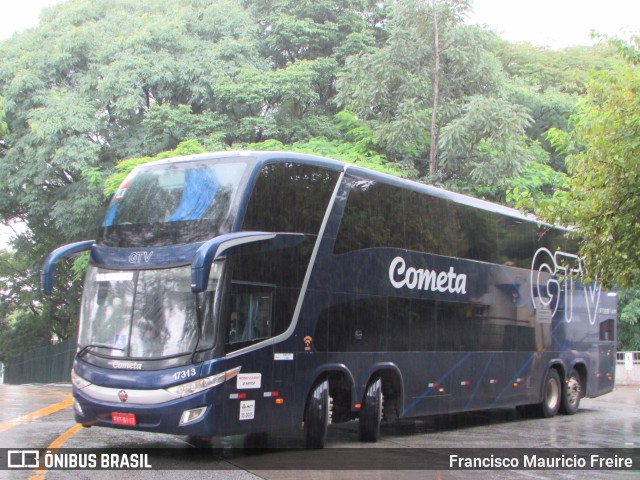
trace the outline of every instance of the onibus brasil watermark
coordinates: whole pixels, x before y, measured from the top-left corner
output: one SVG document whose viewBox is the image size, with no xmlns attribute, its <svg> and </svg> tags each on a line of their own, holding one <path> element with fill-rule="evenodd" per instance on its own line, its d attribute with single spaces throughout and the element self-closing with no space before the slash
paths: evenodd
<svg viewBox="0 0 640 480">
<path fill-rule="evenodd" d="M 152 469 L 148 453 L 108 453 L 104 453 L 58 452 L 47 450 L 43 452 L 36 449 L 9 449 L 7 453 L 7 469 L 108 469 L 112 470 L 147 469 Z"/>
</svg>

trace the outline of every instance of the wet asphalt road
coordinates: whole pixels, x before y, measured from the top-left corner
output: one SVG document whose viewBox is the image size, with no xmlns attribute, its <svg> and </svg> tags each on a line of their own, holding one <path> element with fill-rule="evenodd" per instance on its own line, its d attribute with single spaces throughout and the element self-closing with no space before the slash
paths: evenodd
<svg viewBox="0 0 640 480">
<path fill-rule="evenodd" d="M 428 418 L 383 425 L 381 441 L 375 444 L 358 443 L 357 422 L 331 425 L 327 447 L 324 451 L 301 451 L 302 437 L 300 431 L 269 435 L 267 447 L 278 449 L 258 453 L 242 450 L 248 439 L 240 436 L 217 439 L 205 450 L 197 450 L 183 437 L 99 428 L 84 429 L 74 424 L 69 385 L 0 385 L 0 449 L 93 448 L 131 448 L 137 451 L 148 448 L 168 448 L 178 454 L 169 456 L 164 451 L 150 456 L 149 461 L 164 470 L 144 471 L 83 470 L 78 471 L 46 470 L 0 471 L 0 478 L 42 480 L 73 478 L 96 480 L 169 478 L 177 480 L 199 477 L 227 479 L 314 479 L 393 478 L 397 480 L 418 478 L 439 479 L 493 478 L 498 479 L 589 479 L 640 479 L 640 471 L 520 470 L 413 470 L 433 449 L 486 448 L 495 449 L 514 448 L 529 449 L 615 448 L 640 449 L 640 392 L 637 386 L 617 388 L 613 393 L 594 399 L 583 399 L 580 411 L 575 416 L 560 416 L 550 419 L 521 419 L 514 409 L 502 409 Z"/>
</svg>

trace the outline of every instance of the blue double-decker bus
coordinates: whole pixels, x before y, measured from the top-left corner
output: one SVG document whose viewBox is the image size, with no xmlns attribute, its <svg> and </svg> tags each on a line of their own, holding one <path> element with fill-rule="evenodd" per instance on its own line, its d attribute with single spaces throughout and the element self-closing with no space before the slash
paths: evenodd
<svg viewBox="0 0 640 480">
<path fill-rule="evenodd" d="M 113 197 L 97 239 L 64 246 L 51 253 L 42 267 L 43 292 L 51 293 L 56 261 L 88 249 L 90 253 L 79 322 L 78 349 L 72 372 L 75 418 L 80 424 L 186 435 L 201 438 L 302 428 L 307 447 L 323 447 L 329 424 L 357 420 L 362 441 L 378 441 L 381 423 L 403 418 L 512 406 L 550 416 L 576 413 L 582 396 L 595 397 L 613 390 L 617 297 L 596 285 L 581 284 L 583 264 L 566 232 L 540 223 L 512 209 L 320 157 L 282 152 L 225 152 L 161 160 L 134 168 Z"/>
</svg>

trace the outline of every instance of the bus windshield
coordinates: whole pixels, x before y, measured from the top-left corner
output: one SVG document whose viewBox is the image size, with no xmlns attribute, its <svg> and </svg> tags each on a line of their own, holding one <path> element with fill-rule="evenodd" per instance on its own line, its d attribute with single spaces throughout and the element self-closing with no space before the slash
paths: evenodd
<svg viewBox="0 0 640 480">
<path fill-rule="evenodd" d="M 190 266 L 171 269 L 132 271 L 116 271 L 90 266 L 87 275 L 81 310 L 78 347 L 103 356 L 123 358 L 155 359 L 190 354 L 196 347 L 201 350 L 213 347 L 215 326 L 212 313 L 215 291 L 221 265 L 214 264 L 207 291 L 196 295 L 190 291 Z"/>
<path fill-rule="evenodd" d="M 114 196 L 102 223 L 101 243 L 108 246 L 122 247 L 131 246 L 158 246 L 203 241 L 222 233 L 232 220 L 230 215 L 236 195 L 244 177 L 247 165 L 245 161 L 234 159 L 221 159 L 215 163 L 185 162 L 144 166 L 134 169 L 123 182 Z"/>
</svg>

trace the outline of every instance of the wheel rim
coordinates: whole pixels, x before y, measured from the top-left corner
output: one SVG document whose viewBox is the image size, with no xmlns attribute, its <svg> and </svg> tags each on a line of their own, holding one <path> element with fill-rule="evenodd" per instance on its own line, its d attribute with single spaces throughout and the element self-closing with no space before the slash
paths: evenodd
<svg viewBox="0 0 640 480">
<path fill-rule="evenodd" d="M 558 383 L 552 378 L 547 382 L 546 393 L 546 404 L 551 411 L 555 410 L 559 403 L 560 399 L 560 388 Z"/>
<path fill-rule="evenodd" d="M 376 388 L 375 395 L 371 395 L 372 407 L 374 411 L 377 417 L 378 423 L 382 421 L 383 413 L 383 398 L 380 380 L 376 380 Z"/>
<path fill-rule="evenodd" d="M 567 390 L 567 401 L 570 406 L 575 407 L 578 403 L 581 397 L 581 385 L 579 380 L 576 376 L 571 376 L 566 386 Z"/>
</svg>

